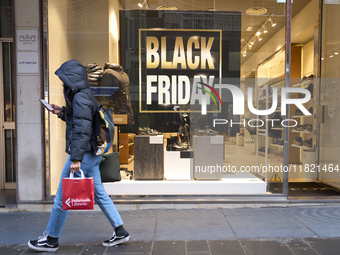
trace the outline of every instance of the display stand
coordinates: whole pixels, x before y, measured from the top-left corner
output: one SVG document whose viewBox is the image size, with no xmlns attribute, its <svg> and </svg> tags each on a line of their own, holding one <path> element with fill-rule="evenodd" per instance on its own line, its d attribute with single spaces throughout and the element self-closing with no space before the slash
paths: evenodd
<svg viewBox="0 0 340 255">
<path fill-rule="evenodd" d="M 164 178 L 167 180 L 191 180 L 191 169 L 193 157 L 193 152 L 191 151 L 169 151 L 165 150 L 164 153 Z"/>
<path fill-rule="evenodd" d="M 134 172 L 135 180 L 163 180 L 164 172 L 164 153 L 163 149 L 164 145 L 163 135 L 159 135 L 155 136 L 134 136 Z"/>
<path fill-rule="evenodd" d="M 119 133 L 119 140 L 121 144 L 119 147 L 119 151 L 120 161 L 121 164 L 128 164 L 132 161 L 134 160 L 134 137 L 136 136 L 135 134 L 127 133 Z"/>
<path fill-rule="evenodd" d="M 222 135 L 212 136 L 199 136 L 193 135 L 193 149 L 194 153 L 193 168 L 193 178 L 198 179 L 218 179 L 223 177 L 223 172 L 219 167 L 223 168 L 223 156 L 224 138 Z M 213 167 L 215 167 L 215 171 L 212 172 Z"/>
</svg>

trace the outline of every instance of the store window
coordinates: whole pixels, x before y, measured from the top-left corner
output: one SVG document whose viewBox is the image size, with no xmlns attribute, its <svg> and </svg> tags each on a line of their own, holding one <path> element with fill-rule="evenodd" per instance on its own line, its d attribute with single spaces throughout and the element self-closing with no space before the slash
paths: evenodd
<svg viewBox="0 0 340 255">
<path fill-rule="evenodd" d="M 282 115 L 281 93 L 285 83 L 285 37 L 286 4 L 271 0 L 239 2 L 222 0 L 210 1 L 172 1 L 166 5 L 161 1 L 137 1 L 97 0 L 93 1 L 47 0 L 48 24 L 48 38 L 49 102 L 64 105 L 61 82 L 53 73 L 65 61 L 77 58 L 87 69 L 91 88 L 97 99 L 104 107 L 111 108 L 115 118 L 116 134 L 112 151 L 119 152 L 122 181 L 114 183 L 106 183 L 105 187 L 110 195 L 175 195 L 282 194 L 283 188 L 284 128 L 289 129 L 290 135 L 295 131 Z M 306 35 L 304 28 L 316 25 L 309 18 L 307 23 L 297 27 L 292 40 L 292 84 L 300 84 L 301 78 L 312 74 L 310 59 L 312 54 L 314 32 Z M 49 191 L 51 195 L 55 194 L 66 155 L 64 151 L 65 141 L 65 125 L 54 116 L 50 116 L 49 125 L 50 170 Z M 313 149 L 314 143 L 306 142 L 311 137 L 301 137 L 302 141 L 292 134 L 289 141 L 289 164 L 300 165 L 303 152 L 302 145 Z M 292 24 L 300 23 L 317 1 L 304 0 L 293 4 Z M 297 126 L 310 125 L 309 121 L 304 123 L 297 109 L 292 106 L 288 115 Z M 261 110 L 268 110 L 265 116 Z"/>
<path fill-rule="evenodd" d="M 340 120 L 339 112 L 340 108 L 339 99 L 339 85 L 340 80 L 339 63 L 340 65 L 339 54 L 340 47 L 339 38 L 339 28 L 333 25 L 338 18 L 340 11 L 340 3 L 337 1 L 332 1 L 324 0 L 323 5 L 322 36 L 321 67 L 321 76 L 319 80 L 319 86 L 314 89 L 318 92 L 320 89 L 320 98 L 317 98 L 320 105 L 320 118 L 320 136 L 319 159 L 320 166 L 318 170 L 319 180 L 322 182 L 338 189 L 340 188 L 339 176 L 339 142 L 340 134 L 337 127 Z"/>
</svg>

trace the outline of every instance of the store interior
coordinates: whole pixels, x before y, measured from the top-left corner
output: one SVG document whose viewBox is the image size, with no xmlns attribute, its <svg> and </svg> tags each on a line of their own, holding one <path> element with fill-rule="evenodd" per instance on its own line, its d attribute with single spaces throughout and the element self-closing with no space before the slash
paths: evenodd
<svg viewBox="0 0 340 255">
<path fill-rule="evenodd" d="M 90 85 L 98 101 L 106 107 L 112 109 L 116 126 L 114 144 L 111 150 L 119 153 L 122 181 L 114 183 L 105 183 L 105 188 L 110 195 L 183 195 L 276 194 L 283 194 L 283 172 L 269 173 L 262 171 L 255 173 L 240 173 L 241 166 L 267 165 L 278 166 L 283 164 L 284 130 L 282 126 L 267 123 L 261 127 L 252 128 L 247 125 L 238 125 L 221 129 L 209 127 L 195 126 L 195 115 L 178 108 L 173 121 L 177 123 L 165 129 L 153 122 L 162 122 L 167 115 L 159 112 L 157 116 L 140 113 L 138 108 L 141 97 L 139 91 L 140 81 L 134 70 L 138 70 L 138 59 L 123 54 L 122 48 L 130 46 L 121 45 L 123 35 L 132 40 L 139 40 L 130 36 L 129 32 L 122 31 L 120 10 L 135 10 L 144 11 L 140 15 L 152 10 L 169 13 L 179 11 L 191 12 L 195 14 L 212 12 L 234 12 L 240 14 L 241 20 L 238 29 L 240 33 L 239 49 L 233 62 L 229 60 L 228 67 L 237 66 L 239 86 L 246 98 L 251 87 L 253 104 L 258 109 L 270 109 L 277 90 L 278 100 L 277 110 L 270 116 L 263 117 L 282 120 L 280 92 L 285 85 L 285 38 L 286 6 L 284 1 L 268 0 L 259 2 L 251 1 L 212 0 L 168 1 L 146 0 L 142 2 L 137 0 L 106 0 L 82 1 L 81 5 L 65 0 L 48 0 L 48 96 L 49 102 L 60 105 L 64 105 L 62 86 L 54 72 L 65 60 L 78 59 L 88 70 Z M 289 127 L 289 165 L 298 170 L 289 174 L 289 191 L 291 196 L 323 196 L 321 192 L 327 190 L 332 195 L 338 195 L 339 182 L 325 173 L 319 176 L 313 171 L 298 171 L 305 165 L 316 164 L 318 144 L 323 145 L 321 132 L 333 132 L 322 126 L 317 113 L 320 93 L 316 84 L 319 71 L 318 37 L 319 33 L 319 0 L 299 0 L 292 3 L 291 64 L 291 86 L 310 90 L 312 97 L 304 106 L 312 115 L 304 117 L 296 107 L 290 107 L 289 118 L 296 121 L 296 127 Z M 48 139 L 47 143 L 48 183 L 50 196 L 55 194 L 66 155 L 64 151 L 65 124 L 53 116 L 48 116 Z M 195 174 L 195 167 L 205 164 L 218 164 L 225 166 L 236 166 L 237 173 L 203 175 Z M 238 122 L 245 123 L 255 118 L 249 111 L 246 99 L 244 114 L 239 116 L 228 116 Z M 321 150 L 321 155 L 326 155 L 330 158 L 324 163 L 337 160 L 334 152 L 330 156 L 326 148 Z M 304 95 L 293 94 L 291 98 L 300 98 Z M 228 102 L 228 107 L 232 112 L 232 102 Z M 128 66 L 121 66 L 122 62 L 130 63 Z M 119 93 L 123 94 L 124 100 L 119 99 Z M 336 101 L 330 108 L 337 108 Z M 201 152 L 200 144 L 206 149 Z M 161 127 L 159 131 L 153 127 Z"/>
</svg>

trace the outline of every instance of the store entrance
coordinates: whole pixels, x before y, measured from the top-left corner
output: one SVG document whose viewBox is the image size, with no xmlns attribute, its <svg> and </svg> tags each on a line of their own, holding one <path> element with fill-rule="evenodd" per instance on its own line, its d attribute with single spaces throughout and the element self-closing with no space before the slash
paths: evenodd
<svg viewBox="0 0 340 255">
<path fill-rule="evenodd" d="M 0 84 L 0 89 L 2 93 L 0 100 L 0 140 L 0 190 L 16 189 L 16 175 L 15 152 L 16 135 L 15 130 L 15 112 L 14 89 L 13 74 L 12 70 L 13 60 L 13 44 L 12 40 L 0 40 L 0 75 L 1 79 Z"/>
</svg>

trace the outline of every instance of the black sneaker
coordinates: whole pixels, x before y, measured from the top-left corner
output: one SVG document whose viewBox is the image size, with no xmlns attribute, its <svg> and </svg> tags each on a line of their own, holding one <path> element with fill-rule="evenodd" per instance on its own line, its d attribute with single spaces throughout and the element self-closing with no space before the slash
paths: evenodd
<svg viewBox="0 0 340 255">
<path fill-rule="evenodd" d="M 44 231 L 43 236 L 38 237 L 38 240 L 32 240 L 28 241 L 28 245 L 30 249 L 37 251 L 55 252 L 56 251 L 59 249 L 59 243 L 57 242 L 53 244 L 48 241 L 48 237 L 46 233 Z"/>
<path fill-rule="evenodd" d="M 112 233 L 114 234 L 110 237 L 111 238 L 102 242 L 102 245 L 106 247 L 114 246 L 127 241 L 131 238 L 130 237 L 129 233 L 125 233 L 127 234 L 123 236 L 117 236 L 116 233 Z"/>
</svg>

